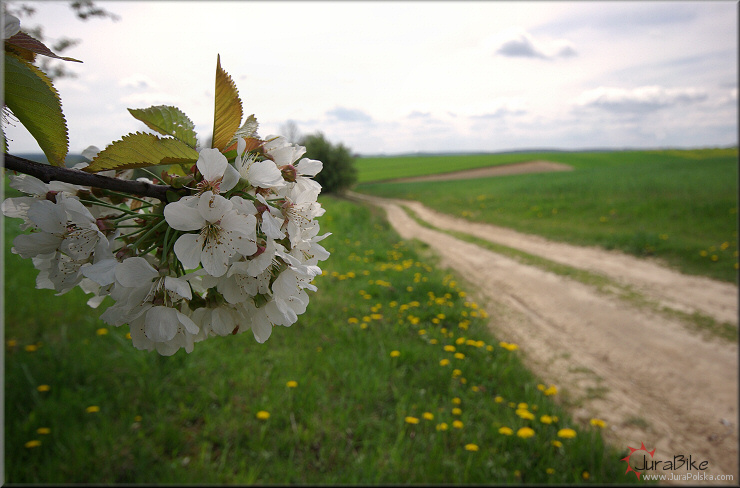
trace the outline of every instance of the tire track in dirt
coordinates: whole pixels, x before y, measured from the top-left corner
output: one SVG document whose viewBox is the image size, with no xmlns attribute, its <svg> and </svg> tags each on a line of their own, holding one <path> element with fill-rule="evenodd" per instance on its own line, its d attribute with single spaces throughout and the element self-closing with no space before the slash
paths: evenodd
<svg viewBox="0 0 740 488">
<path fill-rule="evenodd" d="M 706 339 L 688 329 L 675 318 L 633 305 L 587 285 L 520 262 L 416 223 L 400 206 L 401 202 L 437 228 L 460 231 L 576 267 L 596 271 L 675 307 L 694 310 L 737 324 L 737 287 L 703 278 L 686 276 L 653 263 L 614 252 L 557 243 L 484 224 L 474 224 L 429 210 L 417 202 L 395 201 L 351 193 L 351 198 L 384 208 L 389 221 L 403 239 L 417 239 L 427 244 L 441 259 L 440 265 L 452 269 L 466 280 L 472 296 L 488 307 L 492 330 L 500 340 L 519 343 L 525 363 L 544 381 L 558 385 L 575 419 L 584 423 L 594 416 L 608 421 L 605 439 L 620 449 L 645 443 L 649 450 L 656 449 L 655 459 L 667 461 L 678 455 L 708 461 L 707 475 L 733 475 L 736 486 L 738 477 L 738 344 Z M 686 475 L 686 469 L 673 472 Z"/>
</svg>

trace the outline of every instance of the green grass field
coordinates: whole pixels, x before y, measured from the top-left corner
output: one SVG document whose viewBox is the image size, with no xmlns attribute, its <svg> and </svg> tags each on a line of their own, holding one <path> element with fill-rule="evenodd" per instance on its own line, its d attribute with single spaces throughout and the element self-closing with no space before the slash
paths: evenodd
<svg viewBox="0 0 740 488">
<path fill-rule="evenodd" d="M 378 484 L 631 483 L 635 475 L 624 475 L 623 453 L 604 446 L 598 426 L 574 424 L 565 410 L 560 393 L 536 380 L 520 363 L 522 351 L 493 337 L 486 326 L 486 312 L 468 299 L 453 277 L 437 270 L 427 250 L 414 242 L 402 242 L 377 211 L 326 197 L 322 229 L 334 234 L 323 242 L 332 251 L 308 310 L 292 328 L 277 328 L 265 344 L 257 344 L 250 334 L 205 340 L 189 356 L 182 351 L 169 358 L 133 349 L 123 328 L 106 327 L 87 306 L 80 290 L 58 297 L 49 290 L 34 290 L 35 271 L 30 262 L 8 252 L 19 230 L 13 221 L 5 220 L 5 482 L 14 483 Z"/>
<path fill-rule="evenodd" d="M 738 264 L 737 229 L 738 149 L 709 150 L 597 152 L 589 153 L 548 153 L 488 155 L 489 164 L 542 159 L 573 165 L 575 171 L 568 172 L 526 174 L 444 182 L 386 183 L 365 183 L 357 186 L 356 191 L 382 196 L 417 200 L 436 210 L 475 221 L 495 224 L 561 241 L 621 250 L 635 255 L 656 257 L 686 273 L 703 275 L 736 283 Z M 407 176 L 470 168 L 480 164 L 483 156 L 458 156 L 449 158 L 446 166 L 440 164 L 441 156 L 428 165 L 423 158 L 385 158 L 385 166 L 367 167 L 373 160 L 360 162 L 360 181 L 379 180 L 396 177 L 401 170 Z"/>
</svg>

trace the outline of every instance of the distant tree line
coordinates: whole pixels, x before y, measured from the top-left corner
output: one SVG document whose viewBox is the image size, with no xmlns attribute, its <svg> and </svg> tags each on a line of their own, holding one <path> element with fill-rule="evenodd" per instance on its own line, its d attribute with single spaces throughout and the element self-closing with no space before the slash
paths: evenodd
<svg viewBox="0 0 740 488">
<path fill-rule="evenodd" d="M 297 125 L 293 120 L 289 120 L 280 127 L 281 134 L 293 143 L 306 147 L 306 157 L 323 162 L 323 170 L 313 179 L 322 185 L 322 193 L 342 193 L 357 182 L 357 170 L 354 163 L 356 159 L 351 150 L 342 144 L 333 144 L 320 132 L 308 135 L 301 135 Z"/>
</svg>

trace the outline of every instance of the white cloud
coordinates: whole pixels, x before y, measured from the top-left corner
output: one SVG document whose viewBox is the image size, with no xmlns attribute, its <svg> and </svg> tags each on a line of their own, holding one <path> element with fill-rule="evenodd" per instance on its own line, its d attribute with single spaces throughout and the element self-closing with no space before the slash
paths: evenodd
<svg viewBox="0 0 740 488">
<path fill-rule="evenodd" d="M 535 39 L 531 34 L 520 28 L 513 28 L 503 32 L 494 38 L 496 46 L 495 54 L 507 57 L 521 57 L 547 59 L 563 58 L 576 56 L 577 52 L 572 42 L 564 39 L 550 40 L 543 40 Z"/>
<path fill-rule="evenodd" d="M 144 92 L 142 93 L 135 93 L 124 96 L 119 99 L 120 102 L 125 105 L 132 108 L 144 108 L 148 106 L 159 105 L 173 105 L 177 106 L 179 100 L 176 94 L 160 92 Z"/>
<path fill-rule="evenodd" d="M 368 114 L 361 110 L 338 106 L 326 112 L 326 115 L 333 119 L 344 122 L 370 122 L 373 118 Z"/>
<path fill-rule="evenodd" d="M 582 93 L 574 102 L 577 107 L 603 109 L 611 112 L 630 113 L 652 111 L 677 105 L 695 103 L 707 99 L 707 94 L 705 90 L 693 87 L 681 88 L 667 88 L 660 86 L 646 86 L 629 89 L 602 86 Z"/>
<path fill-rule="evenodd" d="M 152 89 L 157 87 L 157 84 L 149 77 L 140 73 L 136 73 L 119 80 L 118 85 L 125 88 L 144 89 Z"/>
</svg>

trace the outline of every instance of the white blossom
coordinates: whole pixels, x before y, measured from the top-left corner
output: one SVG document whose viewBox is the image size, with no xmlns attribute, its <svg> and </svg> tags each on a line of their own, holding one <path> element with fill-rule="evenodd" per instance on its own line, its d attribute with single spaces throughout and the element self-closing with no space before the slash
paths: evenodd
<svg viewBox="0 0 740 488">
<path fill-rule="evenodd" d="M 231 258 L 238 254 L 248 256 L 257 252 L 256 237 L 256 218 L 252 215 L 242 215 L 237 212 L 230 201 L 219 195 L 215 195 L 210 191 L 206 191 L 202 195 L 185 197 L 176 202 L 168 204 L 163 211 L 168 224 L 175 229 L 183 231 L 199 231 L 199 234 L 183 234 L 175 243 L 174 250 L 177 257 L 186 268 L 193 269 L 200 265 L 211 275 L 220 276 L 226 273 Z"/>
</svg>

